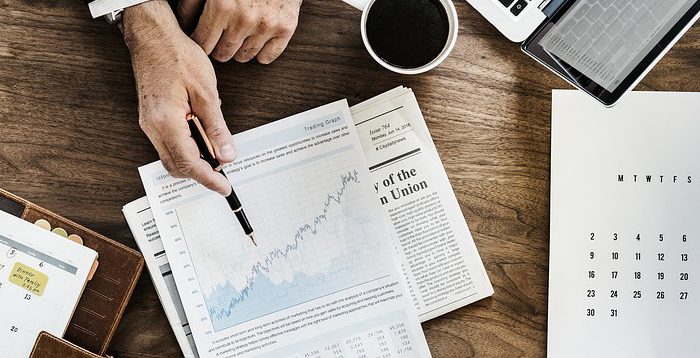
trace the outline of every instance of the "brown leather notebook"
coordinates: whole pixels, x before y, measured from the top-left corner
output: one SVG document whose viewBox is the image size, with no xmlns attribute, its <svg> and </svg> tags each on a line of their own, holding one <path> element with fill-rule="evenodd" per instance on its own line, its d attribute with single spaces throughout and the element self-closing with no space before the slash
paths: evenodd
<svg viewBox="0 0 700 358">
<path fill-rule="evenodd" d="M 37 338 L 31 354 L 31 358 L 103 358 L 103 356 L 95 354 L 61 338 L 58 338 L 44 331 L 42 331 Z"/>
<path fill-rule="evenodd" d="M 60 354 L 55 357 L 82 357 L 86 350 L 100 356 L 105 354 L 137 282 L 144 264 L 143 257 L 139 252 L 121 244 L 28 201 L 0 189 L 0 210 L 21 218 L 32 223 L 39 219 L 45 219 L 54 227 L 64 228 L 69 234 L 77 234 L 83 239 L 84 245 L 98 252 L 99 265 L 94 276 L 87 284 L 63 338 L 56 338 L 44 332 L 39 336 L 32 357 L 53 357 L 45 353 L 52 351 L 52 345 L 57 345 L 65 339 L 71 343 L 64 343 L 54 352 L 68 352 L 65 350 L 76 346 L 82 348 L 73 355 Z M 38 346 L 43 351 L 36 351 Z"/>
</svg>

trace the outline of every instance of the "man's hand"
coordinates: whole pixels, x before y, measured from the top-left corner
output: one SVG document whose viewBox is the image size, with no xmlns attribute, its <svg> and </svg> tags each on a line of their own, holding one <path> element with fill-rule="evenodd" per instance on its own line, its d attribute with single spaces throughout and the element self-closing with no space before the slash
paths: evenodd
<svg viewBox="0 0 700 358">
<path fill-rule="evenodd" d="M 186 119 L 187 113 L 194 113 L 200 118 L 218 159 L 222 164 L 235 160 L 235 147 L 221 111 L 214 70 L 209 59 L 199 46 L 183 33 L 167 1 L 154 0 L 126 9 L 124 13 L 124 36 L 131 53 L 133 68 L 138 92 L 140 125 L 156 149 L 166 169 L 175 177 L 190 177 L 211 189 L 225 195 L 230 194 L 231 186 L 227 179 L 212 169 L 199 155 L 199 151 L 190 133 Z"/>
<path fill-rule="evenodd" d="M 205 0 L 180 0 L 178 6 L 178 13 L 182 27 L 188 30 L 197 22 L 196 28 L 190 37 L 199 44 L 206 53 L 216 60 L 222 62 L 228 61 L 232 58 L 239 62 L 247 62 L 256 57 L 259 63 L 268 64 L 275 60 L 285 49 L 297 26 L 300 5 L 302 0 Z M 201 10 L 201 15 L 197 21 L 197 17 Z"/>
</svg>

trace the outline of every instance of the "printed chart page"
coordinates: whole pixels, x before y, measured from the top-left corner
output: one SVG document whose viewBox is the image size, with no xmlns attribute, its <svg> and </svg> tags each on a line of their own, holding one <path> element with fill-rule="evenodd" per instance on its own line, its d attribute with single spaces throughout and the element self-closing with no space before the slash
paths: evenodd
<svg viewBox="0 0 700 358">
<path fill-rule="evenodd" d="M 198 356 L 191 330 L 185 314 L 165 250 L 148 201 L 147 197 L 143 197 L 124 206 L 123 212 L 136 242 L 144 257 L 149 273 L 172 329 L 184 356 L 188 358 Z"/>
<path fill-rule="evenodd" d="M 384 216 L 377 202 L 359 141 L 346 102 L 340 101 L 234 136 L 239 148 L 237 161 L 225 167 L 256 233 L 257 247 L 247 238 L 224 199 L 193 181 L 171 178 L 159 161 L 139 169 L 198 351 L 201 357 L 425 357 L 430 356 L 416 312 L 406 293 L 385 227 Z"/>
<path fill-rule="evenodd" d="M 429 320 L 493 294 L 493 290 L 476 247 L 413 93 L 410 89 L 399 87 L 374 98 L 352 107 L 353 118 L 367 159 L 376 195 L 388 218 L 388 230 L 393 237 L 412 301 L 419 312 L 421 321 Z"/>
<path fill-rule="evenodd" d="M 62 338 L 85 286 L 90 269 L 97 256 L 95 251 L 66 239 L 0 210 L 0 321 L 3 325 L 0 330 L 0 357 L 28 357 L 39 333 L 45 331 Z"/>
<path fill-rule="evenodd" d="M 548 334 L 548 357 L 697 357 L 700 350 L 700 232 L 700 139 L 700 93 L 631 92 L 618 106 L 607 109 L 590 99 L 581 91 L 554 91 L 553 96 L 552 131 L 550 264 Z"/>
</svg>

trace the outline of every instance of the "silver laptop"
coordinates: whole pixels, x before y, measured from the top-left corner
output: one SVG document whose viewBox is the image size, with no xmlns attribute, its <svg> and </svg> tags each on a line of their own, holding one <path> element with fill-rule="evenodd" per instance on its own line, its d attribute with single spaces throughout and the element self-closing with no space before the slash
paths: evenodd
<svg viewBox="0 0 700 358">
<path fill-rule="evenodd" d="M 575 86 L 589 94 L 605 105 L 610 106 L 616 103 L 623 95 L 637 84 L 671 47 L 700 17 L 700 0 L 487 0 L 466 0 L 510 40 L 522 43 L 522 50 Z"/>
</svg>

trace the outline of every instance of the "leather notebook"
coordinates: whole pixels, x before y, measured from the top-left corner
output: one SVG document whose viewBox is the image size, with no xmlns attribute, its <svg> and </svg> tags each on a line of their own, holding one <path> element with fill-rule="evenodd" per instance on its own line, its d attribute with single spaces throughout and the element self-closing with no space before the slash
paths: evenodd
<svg viewBox="0 0 700 358">
<path fill-rule="evenodd" d="M 141 273 L 144 263 L 143 257 L 139 252 L 84 227 L 50 211 L 1 189 L 0 190 L 0 210 L 33 223 L 39 219 L 45 219 L 54 227 L 64 228 L 68 233 L 79 235 L 83 239 L 84 245 L 98 252 L 99 265 L 93 277 L 87 284 L 63 338 L 57 338 L 45 332 L 40 333 L 31 357 L 81 357 L 104 356 Z"/>
</svg>

